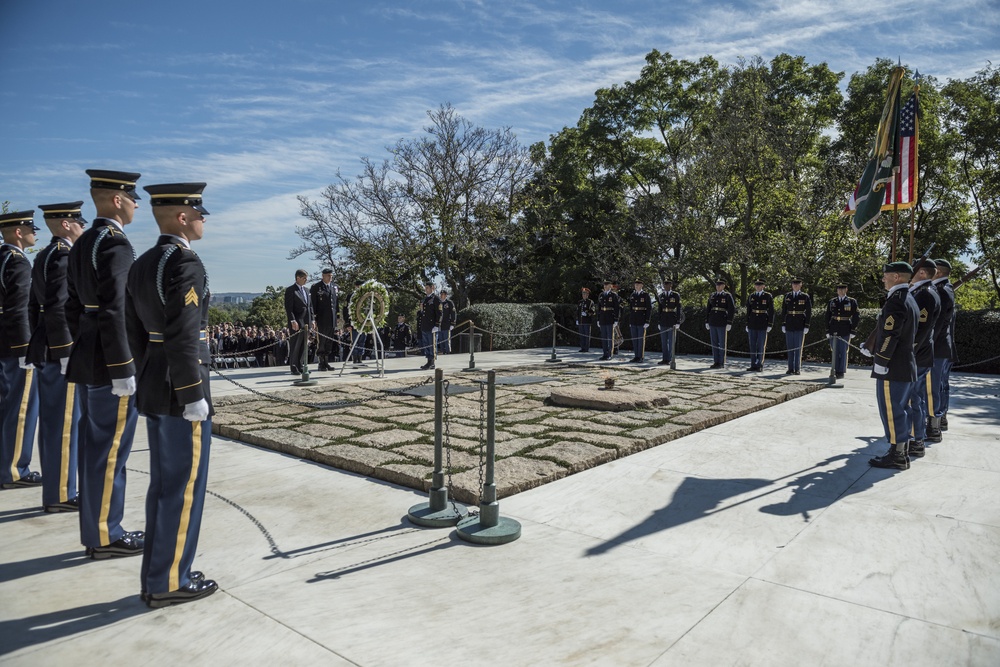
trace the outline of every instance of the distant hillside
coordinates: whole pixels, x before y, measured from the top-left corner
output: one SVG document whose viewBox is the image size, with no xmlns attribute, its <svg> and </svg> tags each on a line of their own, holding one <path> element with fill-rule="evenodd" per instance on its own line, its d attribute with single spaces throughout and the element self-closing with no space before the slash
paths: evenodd
<svg viewBox="0 0 1000 667">
<path fill-rule="evenodd" d="M 212 293 L 210 303 L 215 305 L 224 304 L 250 304 L 256 297 L 261 295 L 261 293 L 249 292 L 227 292 L 223 293 Z"/>
</svg>

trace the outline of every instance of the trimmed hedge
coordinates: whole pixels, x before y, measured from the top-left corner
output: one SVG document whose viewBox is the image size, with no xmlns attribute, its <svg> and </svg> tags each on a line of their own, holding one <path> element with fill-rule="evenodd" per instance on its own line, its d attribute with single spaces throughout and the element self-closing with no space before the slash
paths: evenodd
<svg viewBox="0 0 1000 667">
<path fill-rule="evenodd" d="M 495 335 L 534 331 L 556 321 L 558 346 L 575 346 L 579 343 L 575 325 L 575 304 L 546 304 L 481 304 L 464 309 L 459 314 L 459 323 L 472 318 L 478 330 L 486 329 L 481 346 L 484 351 L 518 349 L 551 346 L 551 329 L 529 335 Z M 961 371 L 1000 374 L 1000 359 L 990 359 L 1000 354 L 1000 310 L 958 311 L 955 335 L 959 359 L 956 364 Z M 710 355 L 711 351 L 708 334 L 704 327 L 704 307 L 685 307 L 686 320 L 676 340 L 678 354 Z M 814 308 L 811 330 L 806 336 L 804 353 L 807 360 L 829 363 L 831 359 L 831 348 L 821 342 L 825 340 L 824 307 Z M 745 308 L 738 308 L 727 346 L 733 350 L 748 350 Z M 858 346 L 876 325 L 879 309 L 860 309 L 859 335 L 851 343 Z M 649 328 L 646 349 L 648 354 L 661 352 L 658 328 L 654 322 Z M 785 349 L 784 336 L 776 325 L 768 337 L 767 348 L 773 350 Z M 859 365 L 871 364 L 855 348 L 849 348 L 849 363 Z M 785 353 L 767 353 L 768 359 L 785 359 Z M 623 317 L 620 325 L 627 338 L 627 318 Z M 600 345 L 595 326 L 592 348 Z M 729 356 L 746 357 L 747 353 L 733 352 Z M 627 340 L 622 348 L 632 350 Z"/>
</svg>

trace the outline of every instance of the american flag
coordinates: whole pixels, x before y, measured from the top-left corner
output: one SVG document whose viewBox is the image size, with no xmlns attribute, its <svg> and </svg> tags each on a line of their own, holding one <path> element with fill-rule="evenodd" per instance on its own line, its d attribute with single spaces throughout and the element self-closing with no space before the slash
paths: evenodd
<svg viewBox="0 0 1000 667">
<path fill-rule="evenodd" d="M 900 110 L 899 123 L 900 136 L 899 155 L 899 174 L 886 189 L 882 210 L 890 212 L 893 208 L 893 196 L 899 184 L 897 202 L 899 209 L 907 209 L 914 205 L 917 193 L 918 167 L 918 130 L 919 100 L 915 91 Z M 850 195 L 842 215 L 848 215 L 854 212 L 856 191 Z"/>
</svg>

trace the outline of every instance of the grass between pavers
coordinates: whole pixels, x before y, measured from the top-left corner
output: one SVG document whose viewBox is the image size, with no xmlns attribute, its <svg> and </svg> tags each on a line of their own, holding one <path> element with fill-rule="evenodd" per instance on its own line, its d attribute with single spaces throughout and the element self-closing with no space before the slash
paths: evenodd
<svg viewBox="0 0 1000 667">
<path fill-rule="evenodd" d="M 553 379 L 547 382 L 527 385 L 497 385 L 497 492 L 501 498 L 560 478 L 821 389 L 821 384 L 781 379 L 675 372 L 662 369 L 621 369 L 614 372 L 617 381 L 666 392 L 673 399 L 670 405 L 637 411 L 611 413 L 545 404 L 551 389 L 565 386 L 602 384 L 608 370 L 583 364 L 569 364 L 558 367 L 525 366 L 504 369 L 498 376 L 531 375 Z M 366 382 L 364 387 L 341 385 L 275 392 L 274 396 L 317 405 L 347 400 L 363 400 L 358 405 L 324 409 L 249 396 L 226 396 L 215 402 L 214 433 L 371 477 L 426 491 L 431 487 L 432 463 L 423 452 L 414 455 L 414 445 L 433 445 L 434 398 L 383 394 L 412 384 L 397 380 Z M 479 393 L 469 393 L 448 397 L 452 448 L 464 456 L 479 456 Z M 454 465 L 452 495 L 458 502 L 478 503 L 478 467 Z M 313 425 L 335 426 L 349 433 L 324 440 L 308 434 L 322 431 Z M 478 386 L 469 376 L 446 377 L 453 385 Z M 384 431 L 383 444 L 375 444 L 365 436 Z M 404 437 L 408 431 L 413 437 L 403 442 L 391 442 L 394 437 Z M 531 434 L 513 430 L 527 426 Z"/>
</svg>

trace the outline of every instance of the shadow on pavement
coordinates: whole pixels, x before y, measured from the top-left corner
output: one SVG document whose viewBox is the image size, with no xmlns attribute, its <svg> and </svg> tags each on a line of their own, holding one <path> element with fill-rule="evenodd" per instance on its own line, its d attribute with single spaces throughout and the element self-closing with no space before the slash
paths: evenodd
<svg viewBox="0 0 1000 667">
<path fill-rule="evenodd" d="M 138 595 L 132 595 L 115 601 L 97 603 L 80 607 L 41 614 L 25 618 L 0 621 L 0 636 L 3 640 L 0 644 L 0 655 L 7 654 L 30 646 L 37 645 L 104 627 L 149 611 Z"/>
<path fill-rule="evenodd" d="M 84 554 L 83 547 L 78 550 L 61 554 L 46 556 L 18 562 L 5 563 L 0 570 L 0 583 L 3 583 L 30 576 L 87 564 L 94 562 Z"/>
</svg>

